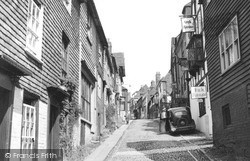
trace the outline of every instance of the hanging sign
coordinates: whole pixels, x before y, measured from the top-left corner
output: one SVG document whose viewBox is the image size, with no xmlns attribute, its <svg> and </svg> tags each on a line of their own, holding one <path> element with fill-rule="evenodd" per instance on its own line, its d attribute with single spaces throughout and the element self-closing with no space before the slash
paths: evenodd
<svg viewBox="0 0 250 161">
<path fill-rule="evenodd" d="M 191 87 L 191 98 L 194 99 L 206 98 L 207 96 L 206 87 L 204 86 L 199 86 L 195 87 Z"/>
<path fill-rule="evenodd" d="M 192 17 L 183 17 L 181 18 L 182 26 L 182 31 L 183 33 L 190 32 L 195 32 L 195 25 L 194 18 Z"/>
</svg>

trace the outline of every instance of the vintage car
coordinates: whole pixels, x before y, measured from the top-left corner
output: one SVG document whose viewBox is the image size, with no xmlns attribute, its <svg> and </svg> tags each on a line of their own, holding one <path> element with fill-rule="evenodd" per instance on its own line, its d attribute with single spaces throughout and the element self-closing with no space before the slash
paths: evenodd
<svg viewBox="0 0 250 161">
<path fill-rule="evenodd" d="M 190 108 L 188 107 L 176 107 L 168 109 L 169 132 L 172 133 L 183 131 L 195 131 L 196 126 L 194 121 L 191 116 Z"/>
</svg>

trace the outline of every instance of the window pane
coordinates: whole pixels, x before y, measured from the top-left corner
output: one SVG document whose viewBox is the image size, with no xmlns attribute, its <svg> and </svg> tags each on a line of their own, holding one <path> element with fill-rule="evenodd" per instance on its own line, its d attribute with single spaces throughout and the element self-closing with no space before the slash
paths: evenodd
<svg viewBox="0 0 250 161">
<path fill-rule="evenodd" d="M 234 59 L 233 50 L 232 49 L 232 45 L 228 48 L 228 52 L 229 56 L 228 54 L 229 58 L 229 67 L 232 63 L 233 65 Z"/>
<path fill-rule="evenodd" d="M 238 38 L 238 25 L 236 19 L 236 17 L 232 23 L 233 31 L 234 36 L 234 40 Z"/>
<path fill-rule="evenodd" d="M 29 0 L 28 8 L 28 12 L 31 13 L 32 9 L 32 0 Z"/>
<path fill-rule="evenodd" d="M 34 37 L 32 47 L 35 49 L 37 42 L 37 37 L 36 39 L 34 35 Z"/>
<path fill-rule="evenodd" d="M 226 47 L 228 47 L 232 42 L 232 34 L 231 25 L 230 25 L 226 28 L 225 33 Z"/>
<path fill-rule="evenodd" d="M 225 54 L 223 52 L 222 55 L 222 69 L 225 70 L 226 68 L 225 58 Z"/>
<path fill-rule="evenodd" d="M 239 52 L 238 39 L 234 42 L 234 54 L 236 59 L 239 59 L 240 57 Z"/>
<path fill-rule="evenodd" d="M 36 21 L 35 31 L 38 32 L 39 24 L 39 23 L 40 22 Z"/>
<path fill-rule="evenodd" d="M 34 2 L 33 1 L 33 5 L 32 16 L 35 17 L 36 6 Z"/>
<path fill-rule="evenodd" d="M 221 52 L 224 52 L 225 48 L 224 50 L 224 41 L 223 34 L 221 34 L 220 37 L 220 42 Z"/>
<path fill-rule="evenodd" d="M 39 8 L 37 8 L 36 13 L 36 19 L 39 19 L 39 15 L 40 11 Z"/>
<path fill-rule="evenodd" d="M 31 109 L 31 120 L 29 121 L 34 122 L 34 109 Z"/>
</svg>

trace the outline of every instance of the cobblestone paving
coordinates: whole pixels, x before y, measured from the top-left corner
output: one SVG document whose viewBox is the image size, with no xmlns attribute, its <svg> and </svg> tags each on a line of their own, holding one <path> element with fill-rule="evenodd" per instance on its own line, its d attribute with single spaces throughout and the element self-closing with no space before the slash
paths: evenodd
<svg viewBox="0 0 250 161">
<path fill-rule="evenodd" d="M 158 129 L 159 125 L 157 120 L 134 120 L 129 127 L 125 132 L 122 138 L 107 158 L 106 161 L 194 161 L 198 160 L 205 161 L 209 160 L 200 150 L 200 148 L 212 147 L 212 142 L 205 139 L 203 135 L 195 134 L 189 134 L 177 135 L 173 136 L 168 134 L 160 134 Z M 199 144 L 192 144 L 197 142 Z"/>
</svg>

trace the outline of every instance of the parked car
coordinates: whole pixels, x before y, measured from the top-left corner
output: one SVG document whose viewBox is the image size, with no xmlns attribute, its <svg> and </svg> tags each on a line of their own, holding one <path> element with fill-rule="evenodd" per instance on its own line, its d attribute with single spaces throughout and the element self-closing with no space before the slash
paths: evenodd
<svg viewBox="0 0 250 161">
<path fill-rule="evenodd" d="M 172 108 L 168 109 L 169 132 L 171 133 L 183 131 L 195 131 L 196 127 L 195 123 L 191 116 L 190 108 L 188 107 L 174 107 L 176 108 Z"/>
</svg>

